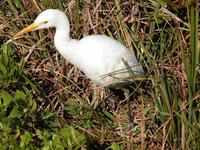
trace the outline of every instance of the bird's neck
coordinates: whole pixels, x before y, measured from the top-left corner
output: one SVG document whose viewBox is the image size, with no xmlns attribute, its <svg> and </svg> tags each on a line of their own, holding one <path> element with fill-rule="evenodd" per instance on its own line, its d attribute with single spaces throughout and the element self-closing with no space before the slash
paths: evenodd
<svg viewBox="0 0 200 150">
<path fill-rule="evenodd" d="M 70 38 L 70 32 L 69 34 L 70 30 L 70 27 L 67 25 L 63 25 L 65 26 L 60 26 L 56 27 L 56 32 L 55 33 L 54 40 L 55 44 L 59 43 L 59 41 L 64 41 L 69 42 Z"/>
<path fill-rule="evenodd" d="M 62 53 L 62 52 L 64 45 L 68 45 L 66 44 L 70 42 L 70 28 L 68 19 L 63 19 L 67 21 L 63 22 L 65 21 L 62 21 L 58 24 L 55 26 L 56 30 L 54 38 L 54 42 L 55 46 L 60 53 Z"/>
<path fill-rule="evenodd" d="M 63 57 L 72 63 L 76 63 L 73 61 L 77 60 L 75 58 L 77 51 L 77 46 L 78 41 L 76 40 L 71 39 L 70 36 L 69 32 L 70 30 L 69 26 L 63 26 L 59 28 L 59 27 L 56 28 L 56 32 L 54 38 L 54 43 L 56 48 Z"/>
</svg>

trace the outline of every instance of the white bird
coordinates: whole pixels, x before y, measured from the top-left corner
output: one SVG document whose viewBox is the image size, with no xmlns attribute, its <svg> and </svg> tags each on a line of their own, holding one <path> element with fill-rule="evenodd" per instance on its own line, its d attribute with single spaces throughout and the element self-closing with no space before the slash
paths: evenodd
<svg viewBox="0 0 200 150">
<path fill-rule="evenodd" d="M 54 40 L 55 47 L 64 58 L 77 67 L 90 79 L 97 85 L 108 85 L 120 79 L 129 77 L 130 73 L 127 71 L 127 67 L 125 64 L 125 61 L 131 69 L 135 75 L 140 75 L 144 73 L 143 68 L 138 62 L 134 54 L 129 52 L 127 48 L 116 40 L 110 37 L 103 35 L 90 35 L 85 37 L 80 40 L 70 39 L 70 26 L 69 21 L 65 13 L 59 10 L 55 9 L 48 9 L 39 14 L 39 15 L 33 23 L 16 34 L 14 37 L 16 37 L 28 32 L 32 31 L 46 28 L 55 27 L 56 29 Z"/>
</svg>

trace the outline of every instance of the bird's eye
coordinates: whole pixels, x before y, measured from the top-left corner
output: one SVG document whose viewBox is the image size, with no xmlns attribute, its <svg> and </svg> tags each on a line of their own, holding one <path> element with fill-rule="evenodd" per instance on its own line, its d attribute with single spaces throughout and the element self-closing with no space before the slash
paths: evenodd
<svg viewBox="0 0 200 150">
<path fill-rule="evenodd" d="M 40 23 L 38 23 L 38 26 L 44 25 L 48 23 L 48 21 L 44 21 Z"/>
<path fill-rule="evenodd" d="M 42 22 L 45 24 L 46 24 L 49 22 L 47 21 Z"/>
</svg>

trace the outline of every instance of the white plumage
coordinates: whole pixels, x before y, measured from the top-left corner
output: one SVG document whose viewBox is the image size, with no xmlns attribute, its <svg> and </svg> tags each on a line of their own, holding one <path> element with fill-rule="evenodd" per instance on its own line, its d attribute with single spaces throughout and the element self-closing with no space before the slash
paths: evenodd
<svg viewBox="0 0 200 150">
<path fill-rule="evenodd" d="M 69 21 L 65 13 L 59 10 L 55 9 L 49 9 L 39 14 L 34 23 L 24 29 L 16 34 L 15 36 L 18 36 L 30 31 L 52 27 L 56 27 L 56 32 L 54 38 L 54 42 L 55 46 L 61 55 L 70 62 L 84 72 L 87 77 L 92 80 L 95 84 L 100 85 L 107 85 L 115 81 L 120 78 L 125 78 L 129 76 L 124 61 L 128 63 L 135 75 L 136 74 L 143 74 L 144 72 L 142 67 L 137 61 L 134 54 L 130 53 L 128 49 L 117 41 L 110 37 L 103 35 L 90 35 L 85 37 L 80 40 L 70 39 L 70 28 Z"/>
</svg>

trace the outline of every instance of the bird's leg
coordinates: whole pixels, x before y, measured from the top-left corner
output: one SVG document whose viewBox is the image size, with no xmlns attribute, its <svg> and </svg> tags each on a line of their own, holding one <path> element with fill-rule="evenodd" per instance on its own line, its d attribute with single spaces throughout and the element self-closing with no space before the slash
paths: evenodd
<svg viewBox="0 0 200 150">
<path fill-rule="evenodd" d="M 125 98 L 127 102 L 127 108 L 128 114 L 129 124 L 132 125 L 130 124 L 134 123 L 134 119 L 132 119 L 131 114 L 130 102 L 129 91 L 128 89 L 124 88 L 123 89 Z"/>
</svg>

